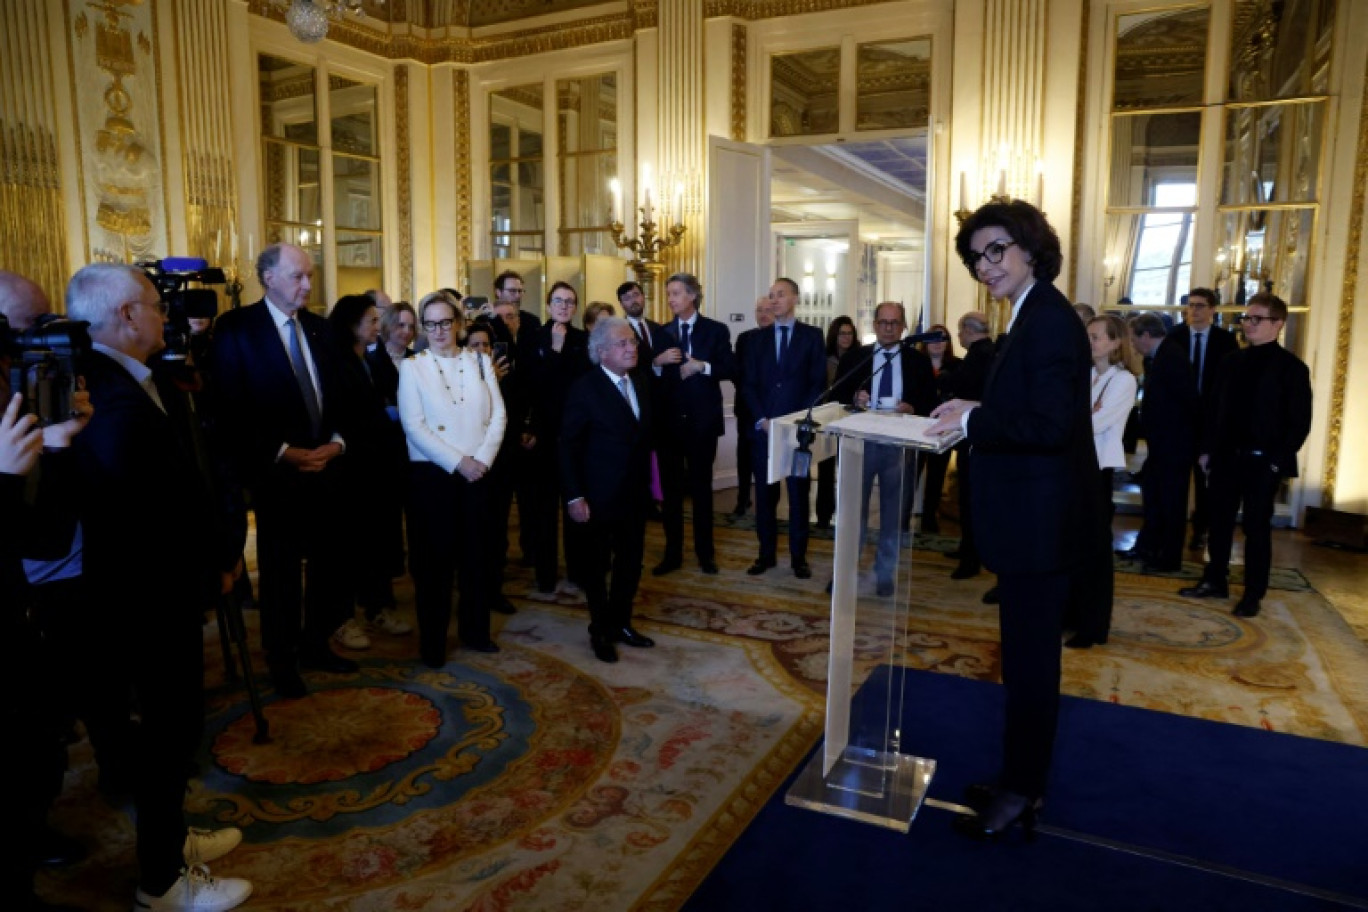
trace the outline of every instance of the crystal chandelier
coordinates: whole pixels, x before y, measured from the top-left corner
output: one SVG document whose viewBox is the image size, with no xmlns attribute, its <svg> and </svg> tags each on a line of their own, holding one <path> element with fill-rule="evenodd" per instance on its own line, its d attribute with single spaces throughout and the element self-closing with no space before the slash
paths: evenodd
<svg viewBox="0 0 1368 912">
<path fill-rule="evenodd" d="M 340 20 L 349 13 L 359 18 L 364 18 L 363 0 L 270 0 L 274 6 L 285 10 L 285 20 L 292 34 L 300 41 L 306 43 L 315 43 L 327 36 L 330 20 Z M 382 5 L 384 0 L 376 0 Z"/>
</svg>

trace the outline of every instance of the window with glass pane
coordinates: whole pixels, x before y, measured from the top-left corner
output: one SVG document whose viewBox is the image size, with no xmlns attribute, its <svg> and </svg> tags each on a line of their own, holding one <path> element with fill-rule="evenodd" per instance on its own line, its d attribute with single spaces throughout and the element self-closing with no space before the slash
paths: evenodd
<svg viewBox="0 0 1368 912">
<path fill-rule="evenodd" d="M 309 252 L 318 269 L 323 264 L 322 231 L 323 222 L 321 156 L 315 93 L 316 72 L 314 67 L 263 54 L 258 56 L 258 76 L 260 107 L 260 127 L 263 146 L 263 197 L 266 226 L 265 244 L 284 242 L 300 246 Z M 323 293 L 322 282 L 315 280 L 307 305 L 312 310 L 322 309 Z"/>
<path fill-rule="evenodd" d="M 838 95 L 841 49 L 837 46 L 801 52 L 774 55 L 771 60 L 771 136 L 817 135 L 837 132 L 839 127 Z"/>
<path fill-rule="evenodd" d="M 490 93 L 490 233 L 494 257 L 499 258 L 516 258 L 522 254 L 540 255 L 543 251 L 545 188 L 543 153 L 544 109 L 541 84 L 528 84 Z"/>
<path fill-rule="evenodd" d="M 329 88 L 333 181 L 333 216 L 337 257 L 337 294 L 361 293 L 370 288 L 383 287 L 381 216 L 381 161 L 379 155 L 377 94 L 376 87 L 333 76 Z"/>
<path fill-rule="evenodd" d="M 856 63 L 857 101 L 856 130 L 875 130 L 925 127 L 929 122 L 931 67 L 931 42 L 929 37 L 902 41 L 864 44 L 858 46 Z"/>
<path fill-rule="evenodd" d="M 561 253 L 568 255 L 587 253 L 612 253 L 615 249 L 607 233 L 612 203 L 607 183 L 617 175 L 617 91 L 615 74 L 605 74 L 557 81 L 558 133 L 560 154 L 559 173 Z"/>
</svg>

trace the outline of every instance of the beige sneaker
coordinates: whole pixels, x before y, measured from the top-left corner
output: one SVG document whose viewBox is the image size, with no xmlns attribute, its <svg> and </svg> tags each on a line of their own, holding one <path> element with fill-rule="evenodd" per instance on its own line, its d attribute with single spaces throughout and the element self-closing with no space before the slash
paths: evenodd
<svg viewBox="0 0 1368 912">
<path fill-rule="evenodd" d="M 134 911 L 140 912 L 226 912 L 237 907 L 247 900 L 252 891 L 252 884 L 243 878 L 213 878 L 205 865 L 199 864 L 184 869 L 180 878 L 161 896 L 153 896 L 138 888 L 135 894 Z"/>
<path fill-rule="evenodd" d="M 370 623 L 373 628 L 389 635 L 403 635 L 411 633 L 413 629 L 411 625 L 400 617 L 396 609 L 382 609 Z"/>
<path fill-rule="evenodd" d="M 362 626 L 353 618 L 345 622 L 333 635 L 332 639 L 339 645 L 345 648 L 355 650 L 362 650 L 369 649 L 372 643 Z"/>
<path fill-rule="evenodd" d="M 189 829 L 183 849 L 183 855 L 187 865 L 207 864 L 227 855 L 241 843 L 242 833 L 239 828 L 229 827 L 213 831 L 193 827 Z"/>
</svg>

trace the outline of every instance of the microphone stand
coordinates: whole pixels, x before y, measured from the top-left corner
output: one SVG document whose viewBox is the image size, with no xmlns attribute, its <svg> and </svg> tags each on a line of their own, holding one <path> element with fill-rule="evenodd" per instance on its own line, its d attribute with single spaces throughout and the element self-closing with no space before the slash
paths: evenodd
<svg viewBox="0 0 1368 912">
<path fill-rule="evenodd" d="M 832 382 L 808 407 L 806 416 L 795 425 L 798 445 L 795 449 L 789 477 L 809 477 L 811 468 L 812 456 L 810 446 L 815 440 L 817 431 L 822 425 L 813 419 L 813 410 L 833 391 L 869 364 L 882 349 L 877 345 L 871 345 L 871 352 L 856 365 Z M 908 348 L 921 342 L 935 342 L 944 340 L 948 337 L 938 330 L 909 336 L 899 340 L 899 348 Z M 887 359 L 870 374 L 870 384 L 891 362 Z M 852 405 L 847 407 L 855 412 L 863 409 Z"/>
</svg>

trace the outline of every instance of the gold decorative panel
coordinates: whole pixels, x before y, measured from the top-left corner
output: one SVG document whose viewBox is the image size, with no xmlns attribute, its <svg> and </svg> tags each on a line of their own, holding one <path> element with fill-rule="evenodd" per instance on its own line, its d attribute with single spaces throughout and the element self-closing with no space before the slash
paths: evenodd
<svg viewBox="0 0 1368 912">
<path fill-rule="evenodd" d="M 456 214 L 458 263 L 465 264 L 473 257 L 473 241 L 471 227 L 473 197 L 470 152 L 470 114 L 469 73 L 464 70 L 453 71 L 453 85 L 455 134 L 454 139 L 456 163 Z"/>
<path fill-rule="evenodd" d="M 409 124 L 409 111 L 408 66 L 402 63 L 395 66 L 395 115 L 398 152 L 398 185 L 397 189 L 400 257 L 401 300 L 413 301 L 413 268 L 414 262 L 412 212 L 411 151 Z"/>
<path fill-rule="evenodd" d="M 73 96 L 76 114 L 75 133 L 84 163 L 82 195 L 91 260 L 130 262 L 159 258 L 169 253 L 162 178 L 163 162 L 159 126 L 163 121 L 158 95 L 159 75 L 155 43 L 155 5 L 134 0 L 67 0 L 67 31 L 73 86 L 85 87 Z"/>
<path fill-rule="evenodd" d="M 747 96 L 747 62 L 746 58 L 747 46 L 747 27 L 742 24 L 733 24 L 731 32 L 731 138 L 739 143 L 746 140 Z"/>
</svg>

